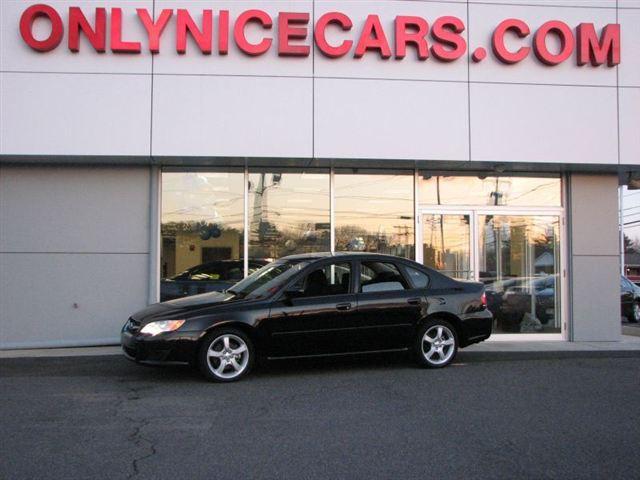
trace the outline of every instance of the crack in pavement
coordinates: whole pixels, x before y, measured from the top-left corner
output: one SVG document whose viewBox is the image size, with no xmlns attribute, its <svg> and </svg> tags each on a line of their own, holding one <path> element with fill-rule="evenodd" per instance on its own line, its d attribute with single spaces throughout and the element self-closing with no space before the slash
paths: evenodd
<svg viewBox="0 0 640 480">
<path fill-rule="evenodd" d="M 130 479 L 137 477 L 140 473 L 140 462 L 150 458 L 157 454 L 157 450 L 154 442 L 148 438 L 144 437 L 142 434 L 143 429 L 151 423 L 151 419 L 137 419 L 130 416 L 124 415 L 123 418 L 133 425 L 132 432 L 127 436 L 127 441 L 133 443 L 136 449 L 144 448 L 146 453 L 134 457 L 131 463 L 131 473 L 125 478 Z M 130 385 L 125 385 L 127 389 L 126 396 L 119 401 L 116 406 L 116 415 L 121 413 L 126 402 L 136 401 L 141 399 L 140 391 L 143 388 L 137 388 Z M 125 384 L 125 381 L 120 382 Z"/>
<path fill-rule="evenodd" d="M 139 449 L 143 444 L 147 444 L 149 451 L 147 454 L 134 458 L 131 463 L 132 471 L 127 477 L 128 479 L 132 479 L 140 474 L 139 463 L 144 460 L 156 455 L 157 451 L 154 442 L 147 438 L 141 435 L 141 431 L 150 423 L 149 419 L 139 421 L 140 425 L 134 427 L 134 431 L 129 435 L 128 440 L 134 443 Z M 136 421 L 128 417 L 124 417 L 134 422 Z"/>
</svg>

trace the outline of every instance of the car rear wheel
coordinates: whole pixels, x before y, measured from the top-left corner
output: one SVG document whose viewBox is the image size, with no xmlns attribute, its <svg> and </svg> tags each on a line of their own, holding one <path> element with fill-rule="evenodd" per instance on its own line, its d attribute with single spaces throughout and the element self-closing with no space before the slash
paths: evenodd
<svg viewBox="0 0 640 480">
<path fill-rule="evenodd" d="M 236 381 L 248 374 L 253 364 L 254 356 L 254 347 L 247 335 L 238 330 L 230 328 L 220 328 L 207 335 L 201 346 L 199 354 L 199 366 L 201 371 L 208 380 L 219 382 L 229 382 Z"/>
<path fill-rule="evenodd" d="M 418 360 L 421 365 L 430 368 L 442 368 L 450 364 L 454 359 L 457 353 L 458 347 L 458 339 L 454 327 L 447 321 L 440 319 L 435 319 L 428 322 L 418 330 L 416 350 Z"/>
</svg>

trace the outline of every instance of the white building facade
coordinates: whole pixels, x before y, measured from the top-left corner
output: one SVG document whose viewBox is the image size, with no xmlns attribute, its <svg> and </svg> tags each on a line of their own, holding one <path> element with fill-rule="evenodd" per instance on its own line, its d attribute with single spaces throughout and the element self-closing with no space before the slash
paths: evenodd
<svg viewBox="0 0 640 480">
<path fill-rule="evenodd" d="M 132 312 L 159 300 L 226 287 L 270 259 L 294 253 L 333 250 L 375 251 L 409 257 L 458 278 L 485 282 L 495 319 L 495 337 L 576 341 L 614 341 L 620 338 L 620 240 L 618 230 L 618 187 L 638 179 L 640 168 L 640 0 L 376 1 L 357 0 L 239 1 L 134 0 L 125 2 L 0 0 L 0 349 L 117 343 L 121 326 Z"/>
</svg>

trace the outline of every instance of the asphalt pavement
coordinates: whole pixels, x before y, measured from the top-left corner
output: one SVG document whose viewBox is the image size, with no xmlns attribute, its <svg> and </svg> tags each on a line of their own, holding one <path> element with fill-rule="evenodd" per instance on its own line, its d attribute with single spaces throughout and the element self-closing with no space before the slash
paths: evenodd
<svg viewBox="0 0 640 480">
<path fill-rule="evenodd" d="M 133 364 L 118 356 L 0 359 L 0 478 L 5 479 L 246 479 L 452 479 L 469 478 L 640 479 L 640 351 L 631 352 L 461 352 L 455 364 L 443 370 L 421 370 L 403 355 L 382 355 L 339 359 L 268 363 L 239 384 L 209 384 L 187 367 L 146 367 Z"/>
</svg>

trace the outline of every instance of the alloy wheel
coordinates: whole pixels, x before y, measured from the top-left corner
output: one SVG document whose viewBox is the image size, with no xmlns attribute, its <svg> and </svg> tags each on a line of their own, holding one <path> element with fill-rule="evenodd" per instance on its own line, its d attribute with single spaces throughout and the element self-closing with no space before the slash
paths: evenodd
<svg viewBox="0 0 640 480">
<path fill-rule="evenodd" d="M 455 344 L 455 337 L 452 331 L 447 327 L 443 325 L 434 325 L 428 329 L 424 334 L 421 343 L 422 353 L 427 362 L 434 365 L 443 365 L 450 361 L 456 351 Z"/>
<path fill-rule="evenodd" d="M 243 339 L 236 335 L 228 333 L 224 333 L 214 339 L 210 344 L 206 354 L 208 367 L 212 374 L 220 379 L 229 380 L 233 379 L 241 375 L 247 369 L 250 354 L 248 346 Z"/>
</svg>

